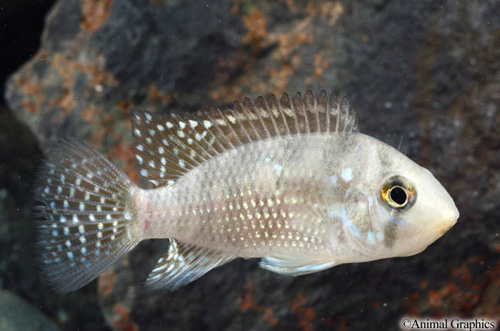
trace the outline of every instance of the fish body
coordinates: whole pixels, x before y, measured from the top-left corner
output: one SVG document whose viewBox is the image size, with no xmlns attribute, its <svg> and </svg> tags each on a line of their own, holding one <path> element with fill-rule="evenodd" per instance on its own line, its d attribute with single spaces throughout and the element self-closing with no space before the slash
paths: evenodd
<svg viewBox="0 0 500 331">
<path fill-rule="evenodd" d="M 357 131 L 356 118 L 347 103 L 321 93 L 318 98 L 308 91 L 303 98 L 299 93 L 291 100 L 285 93 L 279 101 L 273 95 L 266 101 L 262 98 L 235 103 L 232 109 L 221 111 L 214 109 L 194 115 L 160 115 L 143 112 L 133 112 L 132 121 L 139 172 L 157 188 L 141 189 L 89 146 L 75 141 L 66 141 L 56 148 L 42 167 L 37 182 L 36 197 L 41 203 L 39 209 L 43 268 L 55 289 L 64 292 L 76 289 L 89 282 L 142 240 L 154 238 L 170 238 L 170 246 L 148 278 L 147 283 L 156 288 L 175 289 L 192 281 L 214 268 L 237 258 L 261 258 L 260 267 L 282 274 L 299 275 L 322 270 L 343 263 L 361 262 L 390 257 L 416 254 L 436 240 L 456 222 L 458 212 L 451 197 L 430 172 L 416 164 L 391 146 Z"/>
</svg>

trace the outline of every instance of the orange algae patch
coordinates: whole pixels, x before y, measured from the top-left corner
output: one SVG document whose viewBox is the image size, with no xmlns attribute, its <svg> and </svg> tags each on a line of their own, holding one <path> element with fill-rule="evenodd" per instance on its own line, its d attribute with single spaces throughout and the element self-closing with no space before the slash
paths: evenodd
<svg viewBox="0 0 500 331">
<path fill-rule="evenodd" d="M 325 21 L 326 21 L 328 25 L 332 26 L 336 24 L 338 20 L 341 16 L 343 14 L 344 10 L 342 3 L 339 1 L 329 1 L 321 3 L 320 8 L 321 18 Z"/>
<path fill-rule="evenodd" d="M 314 80 L 322 82 L 323 80 L 322 78 L 325 72 L 331 65 L 331 59 L 327 57 L 323 57 L 323 56 L 319 54 L 315 54 L 314 58 L 313 67 L 313 73 L 311 78 Z"/>
<path fill-rule="evenodd" d="M 33 113 L 35 113 L 38 109 L 38 108 L 37 104 L 31 101 L 27 100 L 23 100 L 21 103 L 21 107 L 24 109 L 28 110 L 28 112 Z"/>
<path fill-rule="evenodd" d="M 294 0 L 284 0 L 289 10 L 293 13 L 297 12 L 299 8 L 298 7 Z"/>
<path fill-rule="evenodd" d="M 245 291 L 242 294 L 241 302 L 239 306 L 240 311 L 243 312 L 250 309 L 254 306 L 253 303 L 253 295 L 250 293 Z"/>
<path fill-rule="evenodd" d="M 105 58 L 103 54 L 90 52 L 78 57 L 78 59 L 69 57 L 60 53 L 55 53 L 50 60 L 54 71 L 58 73 L 62 80 L 62 88 L 66 89 L 74 97 L 73 93 L 75 81 L 74 77 L 78 74 L 82 74 L 88 79 L 87 90 L 84 92 L 87 97 L 92 89 L 102 89 L 102 85 L 116 84 L 117 80 L 113 76 L 113 75 L 105 71 Z"/>
<path fill-rule="evenodd" d="M 263 15 L 261 10 L 253 10 L 249 15 L 245 15 L 242 19 L 245 26 L 247 30 L 247 35 L 243 39 L 243 44 L 252 45 L 252 49 L 254 53 L 258 53 L 261 50 L 267 46 L 268 33 L 266 28 L 267 22 Z"/>
<path fill-rule="evenodd" d="M 328 330 L 333 329 L 331 330 L 345 331 L 349 330 L 347 326 L 347 322 L 346 321 L 343 317 L 339 316 L 334 316 L 336 317 L 326 317 L 324 320 L 324 324 L 325 326 Z"/>
<path fill-rule="evenodd" d="M 306 298 L 300 293 L 298 293 L 295 301 L 291 303 L 292 309 L 293 312 L 298 315 L 299 320 L 297 326 L 303 330 L 309 331 L 314 329 L 312 324 L 316 316 L 315 312 L 311 307 L 305 308 L 303 307 L 307 302 Z"/>
<path fill-rule="evenodd" d="M 300 48 L 313 43 L 314 39 L 313 34 L 308 29 L 312 28 L 311 23 L 316 14 L 309 15 L 296 24 L 291 31 L 273 33 L 268 31 L 266 13 L 259 9 L 253 9 L 247 14 L 243 14 L 242 19 L 248 33 L 242 38 L 242 44 L 251 48 L 252 52 L 250 59 L 247 53 L 240 52 L 228 59 L 218 59 L 216 74 L 214 81 L 215 88 L 209 93 L 213 100 L 226 103 L 237 100 L 247 91 L 255 92 L 263 94 L 274 93 L 278 95 L 285 91 L 288 85 L 290 78 L 298 67 L 303 63 L 302 55 Z M 269 80 L 255 79 L 252 72 L 259 71 L 258 55 L 271 48 L 270 54 L 272 65 L 267 69 Z M 228 86 L 227 82 L 235 71 L 241 71 L 237 78 Z M 233 11 L 240 11 L 239 7 L 233 5 Z"/>
<path fill-rule="evenodd" d="M 39 83 L 36 79 L 33 79 L 34 76 L 32 68 L 33 68 L 35 62 L 33 61 L 25 65 L 23 70 L 20 72 L 23 74 L 17 74 L 14 76 L 15 84 L 20 87 L 24 95 L 24 97 L 21 103 L 21 107 L 26 110 L 30 113 L 35 113 L 40 107 L 44 100 L 42 89 Z M 46 56 L 46 51 L 42 49 L 34 57 L 34 59 L 41 60 Z"/>
<path fill-rule="evenodd" d="M 109 153 L 106 154 L 106 157 L 110 159 L 120 160 L 124 161 L 124 166 L 122 170 L 130 179 L 136 183 L 139 183 L 139 176 L 137 172 L 136 167 L 134 153 L 132 146 L 129 145 L 120 140 L 116 143 L 114 147 L 110 149 Z"/>
<path fill-rule="evenodd" d="M 81 21 L 81 26 L 83 30 L 94 31 L 98 30 L 101 26 L 101 25 L 105 23 L 109 16 L 110 10 L 113 0 L 82 0 L 81 7 L 82 7 L 83 17 Z"/>
<path fill-rule="evenodd" d="M 130 310 L 122 304 L 120 303 L 116 303 L 113 308 L 113 309 L 117 314 L 118 319 L 112 323 L 114 328 L 118 330 L 129 331 L 136 331 L 140 329 L 135 324 L 135 323 L 130 320 Z"/>
<path fill-rule="evenodd" d="M 153 102 L 158 100 L 163 102 L 167 105 L 172 102 L 174 98 L 172 96 L 164 94 L 164 93 L 160 91 L 155 83 L 151 83 L 149 86 L 150 92 L 150 97 Z"/>
<path fill-rule="evenodd" d="M 102 108 L 100 107 L 91 106 L 87 106 L 83 109 L 82 116 L 83 120 L 87 121 L 92 123 L 92 122 L 96 117 L 98 115 L 102 113 Z"/>
<path fill-rule="evenodd" d="M 278 321 L 272 314 L 272 309 L 271 307 L 267 307 L 266 309 L 265 307 L 263 319 L 267 321 L 270 324 L 274 326 L 276 326 L 278 325 Z"/>
<path fill-rule="evenodd" d="M 424 315 L 438 317 L 454 315 L 463 316 L 478 316 L 497 317 L 500 305 L 500 301 L 496 300 L 496 303 L 485 305 L 483 301 L 488 301 L 488 293 L 500 293 L 500 284 L 494 282 L 499 278 L 500 272 L 500 264 L 494 269 L 487 273 L 482 272 L 482 261 L 480 257 L 471 257 L 465 262 L 458 266 L 451 269 L 449 279 L 439 288 L 430 288 L 427 282 L 423 281 L 420 286 L 420 290 L 413 293 L 408 299 L 405 304 L 407 306 L 408 314 L 412 316 L 420 316 Z M 492 307 L 491 311 L 478 310 L 485 306 Z M 474 276 L 478 271 L 481 276 Z"/>
<path fill-rule="evenodd" d="M 98 284 L 98 292 L 101 293 L 102 298 L 105 298 L 109 296 L 109 295 L 113 290 L 116 280 L 117 277 L 115 273 L 110 269 L 105 272 L 99 276 L 97 286 Z"/>
<path fill-rule="evenodd" d="M 256 290 L 252 283 L 250 281 L 245 284 L 244 290 L 241 295 L 241 301 L 238 309 L 242 312 L 249 310 L 254 310 L 259 312 L 263 312 L 262 318 L 272 326 L 278 326 L 279 322 L 273 315 L 272 307 L 268 306 L 269 307 L 263 307 L 265 306 L 255 304 L 253 298 L 253 294 Z"/>
<path fill-rule="evenodd" d="M 116 103 L 116 107 L 118 107 L 122 112 L 122 114 L 129 114 L 131 110 L 132 105 L 133 107 L 133 102 L 128 100 L 126 101 L 119 101 Z"/>
<path fill-rule="evenodd" d="M 74 97 L 73 96 L 68 90 L 64 90 L 62 96 L 58 98 L 54 99 L 49 102 L 50 106 L 53 107 L 58 106 L 62 108 L 65 114 L 69 114 L 72 109 L 76 106 L 77 102 L 76 102 Z"/>
</svg>

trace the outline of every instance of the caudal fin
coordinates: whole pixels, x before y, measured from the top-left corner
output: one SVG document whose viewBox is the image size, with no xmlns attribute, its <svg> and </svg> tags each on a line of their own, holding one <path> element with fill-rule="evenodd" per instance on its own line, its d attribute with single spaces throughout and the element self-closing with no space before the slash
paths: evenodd
<svg viewBox="0 0 500 331">
<path fill-rule="evenodd" d="M 38 221 L 39 237 L 38 241 L 44 273 L 55 290 L 62 293 L 75 290 L 87 284 L 108 268 L 126 253 L 130 251 L 140 240 L 140 233 L 137 228 L 133 196 L 138 187 L 122 172 L 90 146 L 72 139 L 64 141 L 57 145 L 41 166 L 35 184 L 35 199 L 38 203 L 36 209 Z"/>
</svg>

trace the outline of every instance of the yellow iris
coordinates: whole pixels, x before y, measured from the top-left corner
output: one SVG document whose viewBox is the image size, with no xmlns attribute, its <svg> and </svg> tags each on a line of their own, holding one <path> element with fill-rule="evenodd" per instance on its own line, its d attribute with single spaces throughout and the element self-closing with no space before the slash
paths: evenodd
<svg viewBox="0 0 500 331">
<path fill-rule="evenodd" d="M 400 209 L 405 207 L 412 203 L 415 197 L 415 191 L 412 186 L 407 184 L 400 180 L 391 179 L 385 184 L 383 186 L 381 190 L 381 196 L 382 200 L 386 202 L 389 206 L 393 208 Z"/>
</svg>

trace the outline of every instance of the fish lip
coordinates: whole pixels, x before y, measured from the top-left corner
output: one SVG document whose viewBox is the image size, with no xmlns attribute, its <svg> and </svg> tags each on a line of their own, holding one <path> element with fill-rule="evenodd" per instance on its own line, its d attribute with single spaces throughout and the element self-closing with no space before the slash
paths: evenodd
<svg viewBox="0 0 500 331">
<path fill-rule="evenodd" d="M 435 237 L 434 241 L 441 237 L 442 236 L 447 232 L 457 223 L 458 219 L 458 217 L 452 221 L 446 220 L 448 221 L 445 221 L 437 222 L 437 224 L 421 232 L 420 234 L 425 235 L 433 234 L 437 234 Z"/>
<path fill-rule="evenodd" d="M 447 217 L 443 217 L 438 220 L 434 221 L 435 225 L 430 228 L 429 231 L 437 231 L 442 233 L 443 234 L 445 233 L 453 227 L 457 222 L 460 215 L 459 211 L 454 203 L 448 203 L 446 206 L 446 211 L 443 215 L 448 215 Z"/>
</svg>

